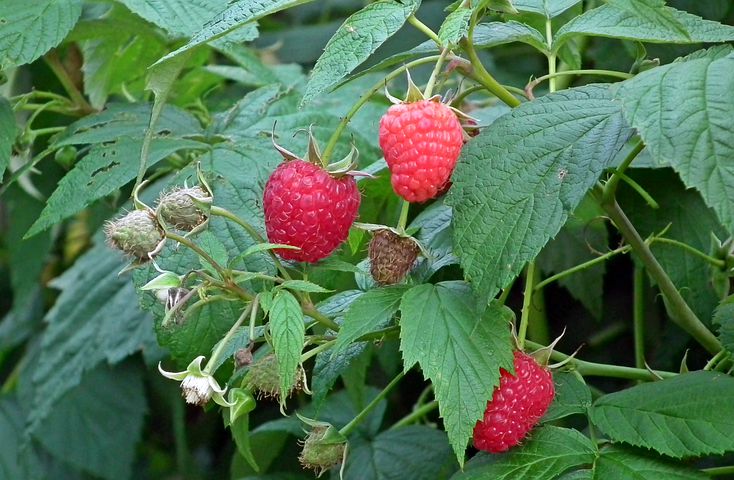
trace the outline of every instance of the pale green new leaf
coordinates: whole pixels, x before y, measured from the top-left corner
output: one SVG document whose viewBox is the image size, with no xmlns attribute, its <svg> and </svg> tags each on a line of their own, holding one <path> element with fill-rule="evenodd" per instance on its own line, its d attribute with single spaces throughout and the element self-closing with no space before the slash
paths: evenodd
<svg viewBox="0 0 734 480">
<path fill-rule="evenodd" d="M 534 430 L 527 440 L 507 453 L 496 455 L 480 454 L 467 464 L 467 470 L 456 474 L 451 480 L 515 480 L 519 479 L 536 480 L 553 479 L 573 467 L 593 463 L 596 453 L 596 448 L 589 438 L 576 430 L 547 425 Z"/>
<path fill-rule="evenodd" d="M 16 127 L 15 116 L 9 102 L 4 97 L 0 97 L 0 181 L 9 164 L 13 145 L 16 134 Z"/>
<path fill-rule="evenodd" d="M 3 0 L 0 4 L 0 71 L 12 67 L 32 62 L 62 41 L 71 30 L 79 18 L 82 8 L 82 0 Z"/>
<path fill-rule="evenodd" d="M 604 4 L 573 19 L 559 29 L 554 44 L 555 51 L 569 38 L 580 35 L 610 37 L 654 43 L 677 43 L 681 44 L 725 42 L 734 40 L 734 26 L 724 25 L 714 21 L 706 20 L 689 13 L 664 6 L 662 0 L 622 0 Z"/>
<path fill-rule="evenodd" d="M 234 2 L 230 2 L 226 9 L 207 22 L 191 39 L 188 43 L 158 60 L 155 65 L 159 64 L 192 49 L 193 48 L 220 38 L 249 23 L 276 12 L 312 1 L 313 0 L 235 0 Z"/>
<path fill-rule="evenodd" d="M 339 332 L 336 343 L 332 351 L 332 355 L 337 355 L 342 352 L 355 340 L 365 334 L 383 328 L 388 325 L 393 316 L 397 311 L 402 297 L 407 290 L 407 286 L 391 286 L 369 290 L 353 301 L 346 312 L 343 323 Z"/>
<path fill-rule="evenodd" d="M 305 339 L 305 327 L 303 313 L 297 299 L 289 292 L 282 290 L 275 295 L 269 313 L 269 328 L 272 336 L 273 346 L 278 363 L 281 392 L 289 392 L 294 383 Z"/>
<path fill-rule="evenodd" d="M 734 450 L 734 437 L 730 434 L 734 428 L 734 378 L 724 374 L 707 371 L 698 371 L 655 382 L 643 384 L 599 398 L 591 408 L 591 419 L 596 426 L 613 440 L 655 450 L 662 454 L 677 458 L 726 453 Z"/>
<path fill-rule="evenodd" d="M 420 0 L 407 0 L 403 3 L 396 0 L 382 0 L 369 4 L 363 9 L 347 18 L 327 44 L 321 56 L 315 65 L 301 103 L 307 103 L 322 92 L 333 86 L 340 80 L 368 58 L 381 44 L 400 29 L 408 17 L 415 12 L 420 5 Z"/>
<path fill-rule="evenodd" d="M 594 464 L 594 480 L 705 480 L 710 478 L 703 473 L 692 469 L 684 465 L 673 463 L 663 459 L 645 455 L 629 450 L 618 447 L 603 448 Z"/>
<path fill-rule="evenodd" d="M 512 312 L 504 306 L 493 304 L 482 313 L 477 310 L 477 300 L 465 282 L 444 282 L 435 285 L 424 284 L 413 287 L 404 295 L 400 305 L 401 315 L 401 350 L 406 371 L 418 363 L 422 369 L 424 377 L 431 380 L 450 442 L 459 462 L 463 464 L 465 447 L 477 420 L 481 418 L 499 380 L 500 367 L 512 372 L 511 338 L 509 325 L 513 316 Z"/>
<path fill-rule="evenodd" d="M 117 141 L 95 145 L 90 151 L 59 183 L 58 187 L 49 198 L 46 206 L 38 219 L 29 230 L 26 237 L 34 235 L 82 210 L 92 202 L 113 192 L 134 178 L 138 170 L 137 160 L 140 156 L 142 142 L 139 138 L 121 137 Z M 147 165 L 151 166 L 179 150 L 187 149 L 206 148 L 204 144 L 192 140 L 158 137 L 152 143 Z"/>
<path fill-rule="evenodd" d="M 519 106 L 494 122 L 491 129 L 486 129 L 465 146 L 452 178 L 453 185 L 446 202 L 453 206 L 454 243 L 466 275 L 482 299 L 491 298 L 509 283 L 557 232 L 623 145 L 629 134 L 618 104 L 614 102 L 605 86 L 591 85 L 551 94 Z"/>
<path fill-rule="evenodd" d="M 721 302 L 716 309 L 713 319 L 713 322 L 718 325 L 718 337 L 724 347 L 731 352 L 734 352 L 734 295 L 730 295 Z"/>
<path fill-rule="evenodd" d="M 459 7 L 447 16 L 439 29 L 438 36 L 441 41 L 442 45 L 447 46 L 457 45 L 462 38 L 467 34 L 469 26 L 469 21 L 472 14 L 472 9 Z"/>
<path fill-rule="evenodd" d="M 549 18 L 553 18 L 561 14 L 575 5 L 581 2 L 581 0 L 513 0 L 514 7 L 519 11 L 537 13 Z"/>
<path fill-rule="evenodd" d="M 734 98 L 731 94 L 734 90 L 734 54 L 723 58 L 701 57 L 673 63 L 647 71 L 623 83 L 615 95 L 621 101 L 626 119 L 638 130 L 652 157 L 659 164 L 670 165 L 677 171 L 686 186 L 698 189 L 707 204 L 715 210 L 724 226 L 730 231 L 734 231 L 734 204 L 730 200 L 734 195 L 734 127 L 731 121 L 731 113 L 734 109 Z"/>
</svg>

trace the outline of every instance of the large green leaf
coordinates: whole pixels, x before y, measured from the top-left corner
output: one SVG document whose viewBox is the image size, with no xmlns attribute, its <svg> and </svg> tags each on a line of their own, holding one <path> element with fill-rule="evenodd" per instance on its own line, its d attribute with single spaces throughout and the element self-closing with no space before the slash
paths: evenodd
<svg viewBox="0 0 734 480">
<path fill-rule="evenodd" d="M 407 0 L 402 2 L 395 0 L 380 0 L 367 6 L 358 12 L 350 16 L 338 30 L 327 44 L 322 55 L 317 62 L 313 70 L 302 101 L 306 103 L 336 83 L 367 59 L 381 44 L 400 29 L 408 17 L 415 12 L 420 5 L 420 0 Z"/>
<path fill-rule="evenodd" d="M 588 438 L 576 430 L 568 429 L 548 425 L 535 429 L 527 441 L 505 454 L 491 455 L 480 454 L 468 463 L 466 472 L 456 474 L 451 480 L 514 480 L 518 479 L 529 480 L 540 480 L 553 479 L 573 467 L 593 463 L 597 449 Z"/>
<path fill-rule="evenodd" d="M 593 199 L 587 196 L 575 210 L 558 234 L 541 252 L 537 259 L 538 264 L 544 272 L 559 273 L 582 263 L 593 259 L 598 256 L 597 252 L 604 252 L 608 245 L 608 233 L 605 223 L 599 219 L 604 216 L 603 212 Z M 559 284 L 568 289 L 571 294 L 582 303 L 593 316 L 598 319 L 602 317 L 603 280 L 606 269 L 604 262 L 575 273 L 560 280 Z"/>
<path fill-rule="evenodd" d="M 560 372 L 553 375 L 555 387 L 555 396 L 553 402 L 542 419 L 545 422 L 556 420 L 574 414 L 585 414 L 592 403 L 591 391 L 587 385 L 576 377 L 573 373 Z"/>
<path fill-rule="evenodd" d="M 512 356 L 509 324 L 512 319 L 512 312 L 505 307 L 493 304 L 481 314 L 476 309 L 477 302 L 468 285 L 462 282 L 444 282 L 435 285 L 424 284 L 413 287 L 404 295 L 400 306 L 401 314 L 401 347 L 406 372 L 418 362 L 425 377 L 433 383 L 435 394 L 449 439 L 459 462 L 463 464 L 465 447 L 475 424 L 482 416 L 495 387 L 499 382 L 500 368 L 512 371 Z"/>
<path fill-rule="evenodd" d="M 610 447 L 602 449 L 594 465 L 594 474 L 593 479 L 599 480 L 704 480 L 710 477 L 684 465 L 672 463 L 666 460 L 634 452 L 634 451 L 617 447 Z"/>
<path fill-rule="evenodd" d="M 518 107 L 496 121 L 465 146 L 452 178 L 453 185 L 446 202 L 454 207 L 453 217 L 455 246 L 466 275 L 482 298 L 490 298 L 507 285 L 558 231 L 623 145 L 629 134 L 619 107 L 604 86 L 591 85 L 550 94 Z"/>
<path fill-rule="evenodd" d="M 140 157 L 142 140 L 129 137 L 122 137 L 113 142 L 95 145 L 85 157 L 76 164 L 73 170 L 63 177 L 58 187 L 50 197 L 38 220 L 33 224 L 26 235 L 28 237 L 40 232 L 82 210 L 92 202 L 113 192 L 134 178 L 138 171 L 138 163 L 136 159 Z M 152 142 L 147 166 L 151 166 L 178 151 L 188 149 L 204 149 L 206 145 L 193 140 L 159 137 Z"/>
<path fill-rule="evenodd" d="M 439 30 L 438 36 L 441 41 L 442 45 L 448 46 L 457 45 L 462 38 L 467 34 L 469 27 L 469 23 L 472 13 L 472 9 L 460 6 L 446 17 Z"/>
<path fill-rule="evenodd" d="M 294 383 L 305 339 L 305 328 L 303 312 L 297 299 L 289 291 L 281 290 L 275 296 L 269 312 L 269 328 L 271 333 L 273 345 L 278 364 L 281 392 L 289 392 Z"/>
<path fill-rule="evenodd" d="M 226 9 L 207 22 L 196 34 L 192 36 L 188 43 L 160 59 L 156 64 L 159 64 L 192 49 L 197 46 L 210 42 L 261 18 L 285 9 L 310 2 L 311 0 L 237 0 L 229 3 Z"/>
<path fill-rule="evenodd" d="M 713 321 L 718 327 L 718 337 L 724 347 L 731 352 L 734 352 L 734 295 L 730 295 L 720 303 L 716 309 Z"/>
<path fill-rule="evenodd" d="M 23 425 L 23 413 L 18 403 L 14 397 L 5 395 L 0 398 L 0 438 L 4 446 L 0 451 L 0 478 L 8 479 L 23 478 L 22 470 L 18 460 L 20 446 L 22 441 Z"/>
<path fill-rule="evenodd" d="M 665 6 L 663 0 L 616 0 L 586 12 L 570 21 L 558 31 L 554 45 L 556 50 L 570 38 L 581 35 L 610 37 L 656 43 L 680 43 L 678 44 L 725 42 L 734 40 L 734 26 L 725 25 Z"/>
<path fill-rule="evenodd" d="M 43 335 L 38 353 L 39 363 L 33 375 L 35 390 L 30 417 L 30 421 L 34 428 L 43 423 L 49 414 L 53 405 L 68 391 L 78 385 L 84 374 L 102 362 L 113 364 L 119 362 L 140 349 L 155 344 L 150 316 L 138 309 L 136 296 L 129 275 L 118 275 L 121 265 L 120 259 L 96 236 L 97 245 L 77 260 L 74 266 L 52 282 L 52 286 L 61 290 L 61 294 L 44 320 L 49 324 Z"/>
<path fill-rule="evenodd" d="M 31 2 L 24 0 L 3 0 L 0 4 L 0 70 L 32 62 L 62 41 L 73 27 L 81 14 L 82 0 L 36 0 Z"/>
<path fill-rule="evenodd" d="M 734 425 L 734 404 L 730 401 L 734 393 L 734 379 L 728 375 L 706 371 L 698 371 L 655 382 L 643 384 L 618 392 L 606 395 L 597 400 L 591 409 L 591 419 L 596 426 L 613 440 L 651 449 L 663 454 L 678 458 L 722 453 L 734 450 L 734 437 L 730 436 Z"/>
<path fill-rule="evenodd" d="M 423 426 L 409 426 L 382 432 L 370 441 L 356 440 L 351 444 L 344 469 L 343 479 L 348 480 L 371 480 L 394 479 L 427 480 L 440 480 L 447 479 L 459 468 L 443 431 Z"/>
<path fill-rule="evenodd" d="M 581 0 L 513 0 L 513 4 L 516 9 L 521 11 L 537 13 L 543 15 L 547 18 L 552 18 L 559 15 L 575 5 L 581 2 Z"/>
<path fill-rule="evenodd" d="M 7 99 L 0 97 L 0 181 L 9 164 L 13 145 L 16 134 L 16 127 L 15 116 L 11 106 Z"/>
<path fill-rule="evenodd" d="M 183 36 L 191 36 L 201 30 L 205 23 L 228 6 L 228 0 L 169 0 L 163 3 L 152 0 L 119 0 L 132 11 L 149 21 L 165 29 L 170 33 Z"/>
<path fill-rule="evenodd" d="M 54 407 L 49 416 L 33 430 L 32 434 L 50 453 L 59 459 L 98 477 L 110 480 L 125 480 L 131 478 L 133 463 L 136 456 L 136 447 L 141 435 L 146 406 L 142 375 L 139 367 L 130 362 L 114 367 L 100 366 L 86 374 L 78 386 L 64 395 Z"/>
<path fill-rule="evenodd" d="M 699 193 L 684 186 L 677 175 L 670 168 L 664 169 L 633 169 L 628 174 L 637 182 L 660 204 L 661 208 L 653 209 L 633 190 L 625 185 L 621 186 L 618 192 L 619 203 L 635 226 L 643 237 L 659 233 L 669 226 L 663 237 L 682 242 L 704 252 L 708 252 L 711 244 L 711 235 L 714 234 L 721 238 L 727 237 L 726 230 L 721 227 L 715 212 L 704 203 Z M 674 245 L 662 243 L 652 243 L 651 248 L 656 257 L 691 308 L 707 325 L 719 300 L 711 281 L 712 268 L 706 261 Z"/>
<path fill-rule="evenodd" d="M 387 326 L 398 309 L 402 297 L 409 288 L 405 286 L 391 286 L 369 290 L 354 301 L 344 315 L 344 321 L 339 332 L 336 343 L 332 351 L 332 355 L 336 355 L 343 351 L 360 336 Z"/>
<path fill-rule="evenodd" d="M 734 204 L 728 200 L 734 197 L 734 145 L 731 141 L 734 131 L 729 113 L 734 110 L 734 97 L 730 94 L 734 89 L 734 77 L 730 74 L 734 66 L 734 54 L 723 58 L 699 57 L 662 66 L 643 73 L 621 85 L 615 96 L 621 100 L 625 116 L 632 125 L 637 128 L 654 160 L 660 164 L 671 165 L 680 175 L 686 186 L 698 189 L 708 205 L 713 208 L 729 231 L 734 231 Z"/>
</svg>

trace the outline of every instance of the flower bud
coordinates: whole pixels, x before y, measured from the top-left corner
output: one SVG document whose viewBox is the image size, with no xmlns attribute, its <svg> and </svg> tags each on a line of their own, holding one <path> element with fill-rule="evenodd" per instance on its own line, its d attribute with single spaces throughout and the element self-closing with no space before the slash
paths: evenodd
<svg viewBox="0 0 734 480">
<path fill-rule="evenodd" d="M 202 208 L 202 203 L 208 203 L 211 199 L 210 195 L 200 187 L 197 186 L 188 188 L 176 188 L 166 193 L 162 194 L 159 199 L 156 212 L 159 218 L 166 224 L 170 225 L 179 230 L 186 231 L 191 231 L 206 221 L 208 214 Z"/>
<path fill-rule="evenodd" d="M 148 210 L 135 210 L 116 220 L 108 222 L 105 226 L 105 233 L 110 246 L 119 250 L 142 261 L 147 261 L 157 250 L 164 239 L 163 233 L 154 216 Z"/>
</svg>

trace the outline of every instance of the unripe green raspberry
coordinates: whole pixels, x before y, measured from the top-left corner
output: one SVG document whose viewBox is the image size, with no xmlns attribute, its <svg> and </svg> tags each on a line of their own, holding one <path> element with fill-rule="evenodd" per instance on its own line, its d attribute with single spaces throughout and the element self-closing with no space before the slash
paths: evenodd
<svg viewBox="0 0 734 480">
<path fill-rule="evenodd" d="M 306 438 L 299 459 L 302 466 L 315 470 L 319 477 L 326 471 L 343 461 L 346 445 L 345 441 L 339 441 L 340 435 L 333 435 L 328 431 L 334 427 L 326 425 L 313 426 L 313 428 Z"/>
<path fill-rule="evenodd" d="M 187 188 L 176 188 L 160 196 L 156 212 L 160 219 L 166 224 L 170 225 L 179 230 L 186 231 L 190 231 L 203 223 L 207 217 L 207 212 L 205 212 L 192 200 L 207 201 L 211 198 L 208 193 L 198 186 Z"/>
<path fill-rule="evenodd" d="M 105 227 L 105 233 L 110 246 L 138 259 L 144 261 L 149 260 L 149 253 L 155 252 L 163 239 L 163 233 L 153 214 L 145 210 L 134 210 L 122 217 L 107 223 Z"/>
<path fill-rule="evenodd" d="M 258 399 L 265 398 L 273 398 L 279 401 L 283 398 L 286 398 L 296 391 L 303 390 L 305 383 L 305 374 L 301 366 L 298 368 L 296 377 L 293 387 L 283 396 L 281 395 L 280 382 L 277 357 L 271 353 L 258 360 L 252 364 L 244 378 L 243 386 L 256 394 Z"/>
</svg>

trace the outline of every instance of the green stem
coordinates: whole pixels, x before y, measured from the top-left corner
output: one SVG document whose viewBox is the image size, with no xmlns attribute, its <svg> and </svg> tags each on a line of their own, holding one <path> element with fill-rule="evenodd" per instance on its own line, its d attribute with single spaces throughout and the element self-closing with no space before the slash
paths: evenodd
<svg viewBox="0 0 734 480">
<path fill-rule="evenodd" d="M 34 136 L 38 136 L 58 133 L 62 131 L 66 130 L 67 127 L 49 127 L 47 128 L 35 129 L 31 131 Z"/>
<path fill-rule="evenodd" d="M 403 377 L 405 373 L 402 370 L 371 402 L 367 405 L 364 408 L 360 413 L 339 431 L 339 433 L 347 437 L 369 414 L 390 392 L 400 381 Z"/>
<path fill-rule="evenodd" d="M 258 311 L 260 295 L 256 295 L 253 301 L 252 306 L 250 317 L 249 330 L 249 338 L 250 342 L 254 341 L 255 337 L 255 325 Z"/>
<path fill-rule="evenodd" d="M 429 413 L 438 408 L 438 402 L 434 400 L 417 408 L 407 415 L 392 425 L 388 430 L 392 430 L 409 425 L 419 420 Z"/>
<path fill-rule="evenodd" d="M 631 150 L 604 187 L 602 198 L 602 203 L 612 203 L 614 200 L 617 188 L 621 178 L 617 172 L 624 173 L 631 163 L 644 148 L 644 144 L 641 139 L 638 139 Z"/>
<path fill-rule="evenodd" d="M 178 472 L 184 478 L 190 478 L 191 468 L 191 458 L 188 447 L 187 436 L 185 421 L 186 414 L 184 404 L 178 395 L 171 395 L 172 422 L 174 436 L 176 461 Z"/>
<path fill-rule="evenodd" d="M 384 88 L 387 83 L 412 67 L 436 61 L 440 58 L 440 55 L 434 55 L 415 60 L 395 69 L 363 94 L 342 119 L 331 136 L 322 154 L 322 162 L 328 165 L 330 159 L 342 133 L 352 118 L 359 110 L 375 93 Z"/>
<path fill-rule="evenodd" d="M 300 363 L 304 363 L 308 360 L 316 355 L 333 347 L 337 340 L 330 340 L 306 352 L 302 355 L 300 359 Z"/>
<path fill-rule="evenodd" d="M 306 304 L 302 303 L 301 305 L 304 313 L 331 330 L 335 331 L 339 331 L 340 327 L 332 320 L 317 310 L 313 304 L 307 303 Z"/>
<path fill-rule="evenodd" d="M 700 470 L 709 476 L 722 476 L 727 475 L 734 474 L 734 464 L 733 466 L 714 467 Z"/>
<path fill-rule="evenodd" d="M 609 70 L 585 69 L 580 69 L 578 70 L 571 70 L 557 71 L 537 78 L 531 82 L 528 83 L 525 88 L 525 92 L 531 93 L 535 87 L 546 80 L 553 81 L 558 77 L 580 75 L 592 75 L 607 76 L 615 78 L 626 79 L 632 78 L 634 75 L 628 73 Z"/>
<path fill-rule="evenodd" d="M 631 178 L 624 173 L 618 170 L 614 170 L 613 174 L 618 177 L 625 182 L 639 194 L 651 208 L 655 209 L 659 209 L 659 205 L 645 189 L 641 185 Z"/>
<path fill-rule="evenodd" d="M 556 55 L 553 51 L 552 45 L 553 43 L 552 24 L 551 19 L 546 19 L 545 24 L 546 36 L 546 40 L 549 53 L 550 52 L 547 56 L 548 65 L 549 91 L 554 93 L 556 90 L 556 77 L 555 79 L 556 71 Z"/>
<path fill-rule="evenodd" d="M 635 364 L 637 368 L 645 368 L 645 297 L 645 269 L 637 262 L 634 269 L 633 290 L 633 317 L 634 335 L 635 357 Z"/>
<path fill-rule="evenodd" d="M 586 262 L 579 264 L 567 270 L 558 273 L 545 279 L 534 286 L 534 290 L 539 290 L 551 283 L 571 275 L 578 272 L 594 266 L 599 263 L 601 263 L 618 254 L 625 253 L 632 249 L 628 246 L 623 246 L 599 256 Z"/>
<path fill-rule="evenodd" d="M 518 331 L 518 345 L 521 350 L 523 349 L 524 345 L 531 308 L 532 308 L 532 294 L 534 289 L 535 267 L 535 262 L 529 262 L 527 268 L 525 277 L 526 277 L 523 302 L 520 323 Z"/>
<path fill-rule="evenodd" d="M 227 210 L 217 206 L 212 206 L 210 212 L 211 215 L 216 215 L 230 220 L 236 223 L 242 227 L 255 242 L 260 243 L 265 243 L 265 240 L 254 227 L 233 213 Z M 291 280 L 290 275 L 282 264 L 277 256 L 272 250 L 267 250 L 277 269 L 283 278 L 287 280 Z"/>
<path fill-rule="evenodd" d="M 566 363 L 584 376 L 593 376 L 608 377 L 635 380 L 656 380 L 657 377 L 664 378 L 670 378 L 675 377 L 678 373 L 664 371 L 652 370 L 597 363 L 585 361 L 576 358 L 572 358 Z M 568 360 L 570 356 L 554 350 L 551 354 L 551 359 L 558 361 Z M 526 341 L 527 345 L 531 348 L 536 349 L 545 348 L 545 346 L 531 341 Z"/>
<path fill-rule="evenodd" d="M 433 92 L 434 87 L 437 79 L 439 75 L 445 59 L 450 50 L 444 47 L 437 61 L 426 86 L 424 92 L 424 98 L 430 98 Z"/>
<path fill-rule="evenodd" d="M 87 114 L 95 112 L 95 110 L 87 101 L 74 84 L 65 68 L 62 64 L 57 54 L 56 50 L 52 50 L 43 57 L 47 64 L 53 72 L 79 111 Z"/>
<path fill-rule="evenodd" d="M 642 238 L 619 205 L 613 198 L 611 203 L 601 201 L 602 206 L 627 242 L 645 266 L 648 272 L 658 285 L 666 300 L 671 312 L 671 317 L 673 321 L 686 331 L 711 353 L 718 353 L 722 348 L 720 342 L 700 320 L 687 304 L 676 287 L 651 251 L 649 246 Z M 602 197 L 601 193 L 596 189 L 597 194 Z"/>
<path fill-rule="evenodd" d="M 713 266 L 723 270 L 727 266 L 724 260 L 712 257 L 701 251 L 683 242 L 676 240 L 663 237 L 655 237 L 650 240 L 650 244 L 659 243 L 674 245 L 702 259 Z"/>
<path fill-rule="evenodd" d="M 203 373 L 214 373 L 212 369 L 226 347 L 229 340 L 233 337 L 237 330 L 248 317 L 250 317 L 251 312 L 255 312 L 256 304 L 256 300 L 253 300 L 243 311 L 241 315 L 218 344 L 216 348 L 213 352 L 209 360 L 203 370 Z"/>
<path fill-rule="evenodd" d="M 224 268 L 220 265 L 204 250 L 187 238 L 172 232 L 168 231 L 165 234 L 166 238 L 173 240 L 187 247 L 195 252 L 213 266 L 222 279 L 226 278 L 225 272 Z"/>
<path fill-rule="evenodd" d="M 728 356 L 728 352 L 726 350 L 722 350 L 719 352 L 711 358 L 703 368 L 704 371 L 712 370 L 719 362 L 721 360 L 725 357 Z"/>
<path fill-rule="evenodd" d="M 532 301 L 530 304 L 530 311 L 528 321 L 527 333 L 526 336 L 538 342 L 545 343 L 550 342 L 550 330 L 546 311 L 545 296 L 542 290 L 536 291 L 533 287 Z M 542 278 L 542 272 L 540 268 L 535 268 L 532 283 L 534 287 Z"/>
<path fill-rule="evenodd" d="M 432 40 L 440 47 L 441 46 L 441 42 L 437 34 L 429 27 L 416 18 L 414 15 L 410 15 L 407 20 L 410 24 L 423 33 Z"/>
<path fill-rule="evenodd" d="M 490 92 L 510 107 L 518 107 L 521 103 L 517 98 L 498 82 L 494 78 L 484 67 L 475 50 L 471 40 L 462 40 L 461 45 L 466 52 L 469 58 L 473 68 L 472 78 L 485 87 Z"/>
<path fill-rule="evenodd" d="M 397 226 L 397 230 L 402 233 L 404 233 L 407 222 L 408 215 L 410 206 L 410 204 L 407 200 L 403 200 L 402 207 L 401 205 L 401 210 Z"/>
</svg>

